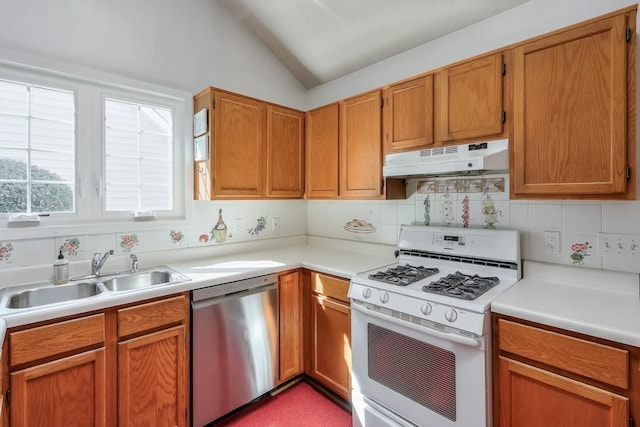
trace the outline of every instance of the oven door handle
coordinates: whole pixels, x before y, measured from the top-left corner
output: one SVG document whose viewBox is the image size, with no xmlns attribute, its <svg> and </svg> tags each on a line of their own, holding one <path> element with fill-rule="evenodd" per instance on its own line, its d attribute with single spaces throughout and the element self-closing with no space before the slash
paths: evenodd
<svg viewBox="0 0 640 427">
<path fill-rule="evenodd" d="M 419 326 L 409 322 L 403 321 L 393 317 L 378 313 L 363 307 L 357 303 L 351 304 L 351 308 L 356 310 L 366 315 L 404 327 L 411 329 L 417 332 L 426 334 L 449 341 L 472 347 L 480 347 L 481 343 L 475 339 L 445 332 L 438 331 L 427 326 Z"/>
</svg>

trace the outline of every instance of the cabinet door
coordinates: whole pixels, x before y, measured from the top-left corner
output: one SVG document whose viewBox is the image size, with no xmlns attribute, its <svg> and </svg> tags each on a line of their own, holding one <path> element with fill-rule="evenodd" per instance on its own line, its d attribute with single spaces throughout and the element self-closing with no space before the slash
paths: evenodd
<svg viewBox="0 0 640 427">
<path fill-rule="evenodd" d="M 55 427 L 84 426 L 89 427 L 105 425 L 106 400 L 106 386 L 105 353 L 104 349 L 98 349 L 28 368 L 11 374 L 11 425 L 15 427 Z"/>
<path fill-rule="evenodd" d="M 152 426 L 185 426 L 187 419 L 186 386 L 187 382 L 185 359 L 185 326 L 178 326 L 166 330 L 131 339 L 118 344 L 118 425 L 122 427 L 147 425 Z"/>
<path fill-rule="evenodd" d="M 421 149 L 433 144 L 433 75 L 428 75 L 411 81 L 389 87 L 384 92 L 385 104 L 383 118 L 383 133 L 385 149 L 385 153 L 388 153 Z"/>
<path fill-rule="evenodd" d="M 306 198 L 324 198 L 337 197 L 339 192 L 338 183 L 339 140 L 339 105 L 335 103 L 307 112 L 306 117 Z"/>
<path fill-rule="evenodd" d="M 302 198 L 304 191 L 303 177 L 304 169 L 304 126 L 305 116 L 303 112 L 269 105 L 267 109 L 267 197 Z"/>
<path fill-rule="evenodd" d="M 617 427 L 629 425 L 629 403 L 627 398 L 609 392 L 538 368 L 500 356 L 500 426 L 505 427 Z"/>
<path fill-rule="evenodd" d="M 612 194 L 625 192 L 627 183 L 625 175 L 627 163 L 626 138 L 626 61 L 625 16 L 621 15 L 538 40 L 515 48 L 514 53 L 514 124 L 513 147 L 514 169 L 512 174 L 515 194 L 551 195 L 556 194 Z"/>
<path fill-rule="evenodd" d="M 266 112 L 264 103 L 251 99 L 222 92 L 215 92 L 213 119 L 213 141 L 211 145 L 213 158 L 212 169 L 214 198 L 260 198 L 264 193 L 264 161 L 265 122 Z"/>
<path fill-rule="evenodd" d="M 439 74 L 440 84 L 440 130 L 439 139 L 443 141 L 450 141 L 495 136 L 503 133 L 503 96 L 502 53 L 497 53 L 445 69 Z"/>
<path fill-rule="evenodd" d="M 346 304 L 321 295 L 311 294 L 311 301 L 311 371 L 311 376 L 338 394 L 346 399 L 350 399 L 351 379 L 351 350 L 350 319 L 350 307 Z"/>
<path fill-rule="evenodd" d="M 340 126 L 341 130 L 340 148 L 340 173 L 339 180 L 341 196 L 356 196 L 376 197 L 382 195 L 382 163 L 381 134 L 381 91 L 376 91 L 340 102 L 341 116 Z"/>
<path fill-rule="evenodd" d="M 299 276 L 299 272 L 293 272 L 279 277 L 278 282 L 279 326 L 279 380 L 282 382 L 303 372 L 303 340 L 302 317 L 302 288 L 300 284 Z"/>
</svg>

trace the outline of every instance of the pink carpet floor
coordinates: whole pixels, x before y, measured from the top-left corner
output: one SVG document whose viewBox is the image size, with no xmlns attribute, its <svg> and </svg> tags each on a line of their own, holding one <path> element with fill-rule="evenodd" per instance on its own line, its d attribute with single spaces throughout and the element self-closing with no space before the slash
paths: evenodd
<svg viewBox="0 0 640 427">
<path fill-rule="evenodd" d="M 334 427 L 352 427 L 351 414 L 340 406 L 317 391 L 311 386 L 304 382 L 300 382 L 272 397 L 267 398 L 247 408 L 228 419 L 216 424 L 216 427 L 323 427 L 327 426 Z"/>
</svg>

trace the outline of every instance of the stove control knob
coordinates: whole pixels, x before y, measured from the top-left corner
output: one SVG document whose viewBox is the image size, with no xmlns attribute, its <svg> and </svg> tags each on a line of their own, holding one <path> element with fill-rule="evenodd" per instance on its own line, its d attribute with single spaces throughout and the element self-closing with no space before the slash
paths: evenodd
<svg viewBox="0 0 640 427">
<path fill-rule="evenodd" d="M 426 303 L 421 306 L 421 311 L 424 315 L 428 315 L 432 313 L 432 306 L 430 303 Z"/>
<path fill-rule="evenodd" d="M 448 309 L 445 313 L 445 317 L 447 321 L 451 322 L 455 322 L 457 319 L 458 314 L 457 313 L 455 309 L 451 308 L 452 309 Z"/>
<path fill-rule="evenodd" d="M 370 298 L 372 293 L 371 289 L 369 288 L 365 288 L 362 292 L 363 297 L 366 299 Z"/>
<path fill-rule="evenodd" d="M 380 295 L 380 302 L 384 304 L 385 302 L 386 304 L 389 300 L 389 294 L 386 292 L 382 292 Z"/>
</svg>

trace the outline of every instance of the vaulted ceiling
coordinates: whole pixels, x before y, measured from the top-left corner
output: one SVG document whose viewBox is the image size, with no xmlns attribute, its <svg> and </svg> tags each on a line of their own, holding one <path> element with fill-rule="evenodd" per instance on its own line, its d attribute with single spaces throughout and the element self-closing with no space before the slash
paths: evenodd
<svg viewBox="0 0 640 427">
<path fill-rule="evenodd" d="M 308 89 L 340 77 L 480 21 L 523 3 L 529 0 L 216 0 L 222 2 L 241 23 L 261 40 L 304 86 Z"/>
</svg>

